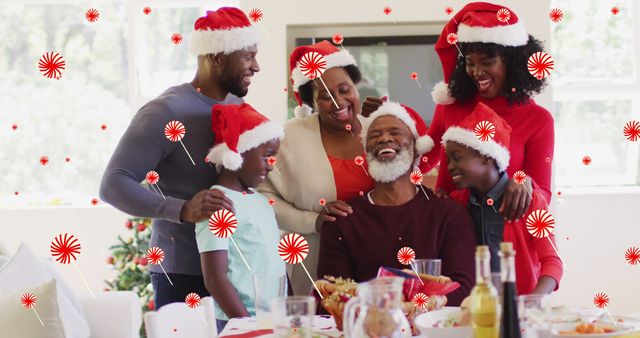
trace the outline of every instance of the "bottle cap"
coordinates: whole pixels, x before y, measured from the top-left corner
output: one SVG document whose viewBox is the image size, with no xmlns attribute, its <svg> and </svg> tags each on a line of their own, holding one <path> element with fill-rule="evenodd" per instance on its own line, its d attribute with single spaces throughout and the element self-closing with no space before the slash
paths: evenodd
<svg viewBox="0 0 640 338">
<path fill-rule="evenodd" d="M 509 242 L 501 242 L 500 245 L 500 251 L 504 253 L 509 253 L 514 251 L 513 248 L 513 243 Z"/>
<path fill-rule="evenodd" d="M 485 245 L 481 245 L 476 247 L 476 256 L 480 258 L 489 257 L 490 255 L 489 247 Z"/>
</svg>

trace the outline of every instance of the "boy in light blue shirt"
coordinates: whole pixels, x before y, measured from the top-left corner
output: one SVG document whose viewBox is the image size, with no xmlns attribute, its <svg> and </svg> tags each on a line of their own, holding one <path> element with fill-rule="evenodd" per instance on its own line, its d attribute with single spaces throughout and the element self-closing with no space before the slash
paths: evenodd
<svg viewBox="0 0 640 338">
<path fill-rule="evenodd" d="M 215 105 L 212 110 L 212 123 L 215 136 L 215 144 L 207 157 L 208 161 L 215 164 L 219 174 L 217 184 L 212 187 L 222 190 L 227 197 L 233 201 L 233 212 L 237 220 L 237 228 L 231 236 L 237 245 L 238 250 L 228 238 L 219 238 L 210 230 L 208 221 L 198 222 L 195 227 L 197 243 L 206 287 L 215 300 L 219 332 L 229 319 L 236 317 L 255 316 L 255 301 L 253 291 L 253 274 L 267 274 L 275 279 L 285 274 L 285 264 L 278 254 L 279 232 L 274 211 L 267 198 L 253 189 L 262 182 L 273 168 L 268 159 L 277 154 L 284 131 L 281 125 L 270 121 L 246 103 L 240 105 Z M 275 296 L 278 290 L 266 290 Z M 274 282 L 269 285 L 278 285 Z"/>
</svg>

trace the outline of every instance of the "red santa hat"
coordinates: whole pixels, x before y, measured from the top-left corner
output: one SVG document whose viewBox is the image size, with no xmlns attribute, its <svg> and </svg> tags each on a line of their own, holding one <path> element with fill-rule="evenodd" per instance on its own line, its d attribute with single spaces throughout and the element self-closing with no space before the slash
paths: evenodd
<svg viewBox="0 0 640 338">
<path fill-rule="evenodd" d="M 291 78 L 294 95 L 298 104 L 294 111 L 295 117 L 302 117 L 310 115 L 313 111 L 312 108 L 302 102 L 299 93 L 299 88 L 312 80 L 304 75 L 298 66 L 300 60 L 307 52 L 316 52 L 324 56 L 326 61 L 326 70 L 337 67 L 344 67 L 350 65 L 356 65 L 356 60 L 350 53 L 345 50 L 341 50 L 326 40 L 307 46 L 300 46 L 293 50 L 290 56 L 290 60 Z"/>
<path fill-rule="evenodd" d="M 422 155 L 430 151 L 433 147 L 434 143 L 431 137 L 427 135 L 427 127 L 425 122 L 416 111 L 409 107 L 395 102 L 388 101 L 383 103 L 380 107 L 366 118 L 362 119 L 362 124 L 361 137 L 362 141 L 366 146 L 368 131 L 371 125 L 377 118 L 384 116 L 395 116 L 408 126 L 415 139 L 415 148 L 419 155 Z"/>
<path fill-rule="evenodd" d="M 227 54 L 258 44 L 261 39 L 260 33 L 256 27 L 251 25 L 250 21 L 242 10 L 232 7 L 222 7 L 215 11 L 207 11 L 206 16 L 198 18 L 194 25 L 194 30 L 191 34 L 190 39 L 190 52 L 195 55 L 216 54 L 221 52 Z"/>
<path fill-rule="evenodd" d="M 459 125 L 448 128 L 442 137 L 442 143 L 446 148 L 446 141 L 452 141 L 474 149 L 483 155 L 491 158 L 495 160 L 501 172 L 505 171 L 508 167 L 510 156 L 509 148 L 511 127 L 496 113 L 489 106 L 479 101 L 472 113 L 465 118 Z M 482 139 L 486 136 L 486 140 Z M 490 137 L 492 133 L 494 136 Z"/>
<path fill-rule="evenodd" d="M 282 140 L 284 137 L 284 130 L 281 124 L 272 122 L 266 117 L 261 114 L 248 104 L 244 103 L 239 105 L 230 105 L 218 104 L 213 106 L 212 111 L 212 128 L 215 135 L 214 147 L 211 149 L 206 158 L 210 162 L 224 167 L 229 170 L 236 171 L 243 165 L 243 159 L 241 154 L 265 143 L 275 139 Z"/>
<path fill-rule="evenodd" d="M 449 94 L 448 84 L 455 69 L 459 52 L 456 46 L 448 42 L 448 35 L 456 32 L 458 43 L 465 43 L 482 42 L 514 47 L 526 45 L 528 41 L 528 34 L 522 20 L 512 11 L 504 6 L 481 2 L 467 3 L 444 27 L 435 46 L 435 50 L 438 54 L 443 68 L 444 82 L 440 82 L 433 87 L 432 96 L 435 103 L 440 104 L 451 104 L 456 100 Z"/>
</svg>

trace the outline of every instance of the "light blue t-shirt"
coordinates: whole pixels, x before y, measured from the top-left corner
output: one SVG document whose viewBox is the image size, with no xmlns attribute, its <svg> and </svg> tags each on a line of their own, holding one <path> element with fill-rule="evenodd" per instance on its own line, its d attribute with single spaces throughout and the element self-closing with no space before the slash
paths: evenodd
<svg viewBox="0 0 640 338">
<path fill-rule="evenodd" d="M 200 253 L 221 250 L 228 250 L 228 264 L 227 277 L 238 293 L 243 304 L 251 315 L 255 317 L 255 303 L 253 287 L 253 274 L 268 274 L 275 277 L 285 275 L 285 263 L 279 256 L 277 248 L 280 236 L 274 210 L 265 196 L 251 189 L 251 193 L 244 194 L 218 185 L 211 186 L 224 192 L 227 197 L 232 200 L 238 224 L 235 233 L 231 235 L 252 270 L 250 272 L 232 242 L 227 238 L 218 238 L 209 229 L 208 220 L 197 223 L 195 228 L 197 245 Z M 216 319 L 225 320 L 229 319 L 219 306 L 216 306 Z M 273 290 L 274 296 L 278 290 Z"/>
</svg>

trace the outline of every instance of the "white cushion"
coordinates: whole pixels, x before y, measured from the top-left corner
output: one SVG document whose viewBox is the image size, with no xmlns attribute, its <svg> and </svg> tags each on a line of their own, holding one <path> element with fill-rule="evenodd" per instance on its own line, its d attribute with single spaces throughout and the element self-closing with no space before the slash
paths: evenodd
<svg viewBox="0 0 640 338">
<path fill-rule="evenodd" d="M 42 264 L 29 249 L 27 245 L 22 243 L 15 255 L 8 260 L 4 265 L 0 266 L 0 289 L 8 290 L 12 290 L 24 287 L 33 287 L 54 278 L 58 281 L 57 285 L 58 305 L 66 338 L 89 338 L 90 334 L 90 329 L 81 307 L 80 303 L 73 293 L 53 267 L 49 268 L 54 271 L 52 274 L 46 266 L 51 264 Z"/>
<path fill-rule="evenodd" d="M 23 338 L 65 338 L 64 331 L 60 314 L 58 310 L 58 302 L 56 282 L 53 278 L 35 287 L 25 287 L 16 289 L 9 291 L 0 289 L 0 309 L 2 309 L 2 314 L 0 317 L 0 330 L 2 337 Z M 36 304 L 31 310 L 23 307 L 21 301 L 22 295 L 27 292 L 32 292 L 36 297 Z M 42 324 L 38 319 L 39 315 Z"/>
</svg>

